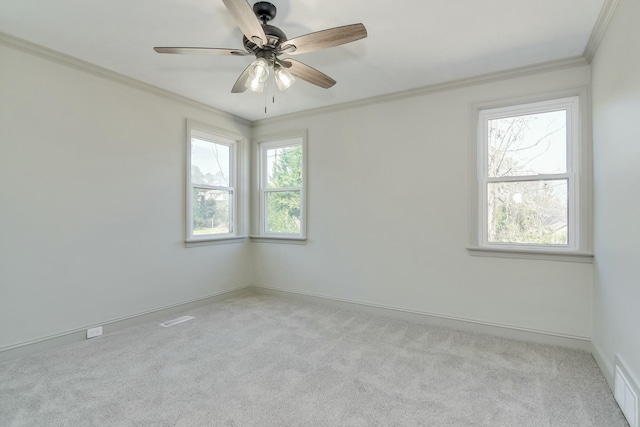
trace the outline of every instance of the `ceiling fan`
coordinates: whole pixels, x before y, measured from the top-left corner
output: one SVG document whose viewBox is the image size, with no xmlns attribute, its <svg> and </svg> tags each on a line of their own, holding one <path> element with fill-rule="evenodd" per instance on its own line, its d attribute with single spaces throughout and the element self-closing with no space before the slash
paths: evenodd
<svg viewBox="0 0 640 427">
<path fill-rule="evenodd" d="M 268 24 L 276 15 L 276 7 L 270 2 L 260 1 L 251 6 L 244 0 L 222 0 L 243 34 L 243 49 L 210 48 L 200 47 L 154 47 L 155 52 L 170 54 L 205 54 L 238 56 L 255 55 L 256 59 L 242 72 L 231 90 L 232 93 L 240 93 L 248 89 L 258 92 L 262 92 L 272 69 L 276 84 L 280 90 L 285 90 L 294 83 L 296 77 L 323 88 L 330 88 L 336 83 L 334 79 L 308 65 L 290 58 L 279 58 L 282 54 L 293 55 L 311 52 L 341 45 L 367 37 L 367 31 L 362 23 L 332 28 L 288 39 L 284 32 L 277 27 Z"/>
</svg>

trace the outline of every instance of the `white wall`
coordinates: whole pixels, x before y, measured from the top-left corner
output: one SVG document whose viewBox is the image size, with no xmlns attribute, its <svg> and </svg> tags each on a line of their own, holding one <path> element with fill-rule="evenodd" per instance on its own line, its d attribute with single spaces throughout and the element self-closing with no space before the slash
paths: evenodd
<svg viewBox="0 0 640 427">
<path fill-rule="evenodd" d="M 640 381 L 640 271 L 637 264 L 640 259 L 640 128 L 638 123 L 640 116 L 640 28 L 637 21 L 640 16 L 640 2 L 631 0 L 621 0 L 592 63 L 593 81 L 593 101 L 595 201 L 595 251 L 596 255 L 595 274 L 593 342 L 611 370 L 616 352 L 625 361 L 636 380 Z"/>
<path fill-rule="evenodd" d="M 252 246 L 259 285 L 290 291 L 319 295 L 577 337 L 590 337 L 593 268 L 591 264 L 535 260 L 471 257 L 465 249 L 469 242 L 469 161 L 471 104 L 589 85 L 589 66 L 581 66 L 568 69 L 482 84 L 376 104 L 255 123 L 254 132 L 256 136 L 303 128 L 308 128 L 308 241 L 305 246 L 259 243 Z"/>
<path fill-rule="evenodd" d="M 227 116 L 111 80 L 19 50 L 0 45 L 0 273 L 0 350 L 17 344 L 252 284 L 251 271 L 247 265 L 248 243 L 191 248 L 184 248 L 184 207 L 185 121 L 187 117 L 248 135 L 248 126 Z"/>
</svg>

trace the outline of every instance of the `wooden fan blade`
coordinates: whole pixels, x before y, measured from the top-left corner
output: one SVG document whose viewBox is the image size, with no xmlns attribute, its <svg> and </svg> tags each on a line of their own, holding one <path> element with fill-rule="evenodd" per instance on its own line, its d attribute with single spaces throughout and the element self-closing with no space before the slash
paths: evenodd
<svg viewBox="0 0 640 427">
<path fill-rule="evenodd" d="M 193 47 L 154 47 L 154 50 L 159 53 L 170 54 L 195 54 L 218 55 L 227 55 L 242 56 L 249 55 L 249 53 L 242 50 L 235 49 L 215 48 Z"/>
<path fill-rule="evenodd" d="M 313 84 L 326 89 L 331 87 L 336 84 L 335 80 L 314 68 L 303 63 L 292 59 L 287 58 L 287 59 L 281 61 L 283 64 L 292 75 Z"/>
<path fill-rule="evenodd" d="M 280 50 L 292 55 L 310 52 L 323 49 L 337 46 L 355 41 L 367 37 L 367 31 L 363 24 L 359 23 L 345 26 L 337 27 L 293 38 L 283 43 Z M 295 50 L 291 51 L 290 45 L 295 46 Z"/>
<path fill-rule="evenodd" d="M 233 93 L 240 93 L 246 91 L 246 83 L 250 76 L 250 72 L 251 64 L 250 65 L 245 68 L 245 69 L 240 75 L 234 85 L 231 91 Z"/>
<path fill-rule="evenodd" d="M 222 0 L 228 10 L 235 20 L 237 25 L 246 37 L 260 47 L 267 43 L 267 38 L 260 22 L 256 16 L 251 6 L 247 2 L 246 0 Z"/>
</svg>

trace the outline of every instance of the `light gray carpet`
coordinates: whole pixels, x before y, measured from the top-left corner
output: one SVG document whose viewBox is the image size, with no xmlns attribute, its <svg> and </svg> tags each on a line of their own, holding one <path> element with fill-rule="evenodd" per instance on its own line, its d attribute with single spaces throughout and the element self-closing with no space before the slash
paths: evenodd
<svg viewBox="0 0 640 427">
<path fill-rule="evenodd" d="M 586 426 L 611 427 L 627 425 L 592 357 L 586 352 L 522 342 L 428 326 L 277 297 L 250 294 L 186 312 L 196 319 L 165 329 L 155 321 L 0 365 L 0 426 L 466 426 Z"/>
</svg>

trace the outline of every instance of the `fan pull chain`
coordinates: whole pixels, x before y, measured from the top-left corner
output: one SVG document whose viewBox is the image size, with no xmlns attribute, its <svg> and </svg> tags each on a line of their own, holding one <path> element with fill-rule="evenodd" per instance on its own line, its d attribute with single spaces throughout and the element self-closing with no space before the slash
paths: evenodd
<svg viewBox="0 0 640 427">
<path fill-rule="evenodd" d="M 267 91 L 265 91 L 265 114 L 267 114 L 267 96 Z M 272 92 L 272 104 L 275 104 L 275 92 Z"/>
</svg>

